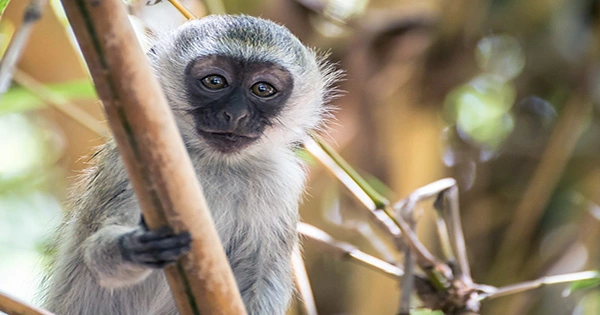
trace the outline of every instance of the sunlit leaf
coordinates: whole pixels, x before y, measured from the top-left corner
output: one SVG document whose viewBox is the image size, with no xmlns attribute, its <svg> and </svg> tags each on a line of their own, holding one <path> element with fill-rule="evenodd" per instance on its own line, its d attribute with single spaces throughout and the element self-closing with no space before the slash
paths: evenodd
<svg viewBox="0 0 600 315">
<path fill-rule="evenodd" d="M 563 296 L 567 296 L 573 293 L 574 292 L 597 287 L 600 287 L 600 273 L 598 273 L 598 278 L 590 279 L 583 280 L 574 282 L 563 292 Z"/>
<path fill-rule="evenodd" d="M 0 15 L 1 17 L 4 12 L 6 8 L 10 1 L 11 0 L 0 0 Z"/>
<path fill-rule="evenodd" d="M 47 105 L 44 101 L 24 88 L 20 87 L 10 89 L 7 93 L 5 93 L 0 101 L 0 115 L 10 113 L 27 111 L 43 107 Z M 50 84 L 45 87 L 55 93 L 58 98 L 65 100 L 97 99 L 97 95 L 93 86 L 88 80 L 82 80 L 78 81 L 75 81 L 57 84 Z"/>
</svg>

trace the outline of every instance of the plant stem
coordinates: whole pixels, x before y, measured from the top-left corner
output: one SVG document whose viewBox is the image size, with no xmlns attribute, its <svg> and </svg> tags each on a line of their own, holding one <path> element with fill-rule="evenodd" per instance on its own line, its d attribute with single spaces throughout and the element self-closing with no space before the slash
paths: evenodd
<svg viewBox="0 0 600 315">
<path fill-rule="evenodd" d="M 584 280 L 599 279 L 600 281 L 600 273 L 597 271 L 585 271 L 581 272 L 559 275 L 543 277 L 535 280 L 514 284 L 498 288 L 493 292 L 487 294 L 483 294 L 480 298 L 481 300 L 488 299 L 493 299 L 504 296 L 523 292 L 543 287 L 543 286 L 563 283 L 567 283 Z"/>
<path fill-rule="evenodd" d="M 311 225 L 300 222 L 298 225 L 298 232 L 302 235 L 318 243 L 326 251 L 335 255 L 341 259 L 348 260 L 362 265 L 379 272 L 397 279 L 405 274 L 401 267 L 393 265 L 361 251 L 351 244 L 335 240 L 332 236 L 321 230 Z"/>
<path fill-rule="evenodd" d="M 185 18 L 189 20 L 191 19 L 195 19 L 196 17 L 184 6 L 177 0 L 168 0 Z"/>
<path fill-rule="evenodd" d="M 299 302 L 301 305 L 303 315 L 318 315 L 317 310 L 310 282 L 302 256 L 297 247 L 292 254 L 292 265 L 294 272 L 294 277 L 299 296 Z"/>
<path fill-rule="evenodd" d="M 40 20 L 43 9 L 46 5 L 46 0 L 31 0 L 25 10 L 22 23 L 15 33 L 7 50 L 4 56 L 0 62 L 0 96 L 6 92 L 10 86 L 11 80 L 17 64 L 25 48 L 36 21 Z"/>
</svg>

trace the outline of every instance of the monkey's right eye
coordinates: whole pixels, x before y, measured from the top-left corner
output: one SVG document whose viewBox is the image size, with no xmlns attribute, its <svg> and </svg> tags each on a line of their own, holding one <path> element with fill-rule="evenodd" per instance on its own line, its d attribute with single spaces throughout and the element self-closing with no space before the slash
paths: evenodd
<svg viewBox="0 0 600 315">
<path fill-rule="evenodd" d="M 227 80 L 222 76 L 220 75 L 210 75 L 201 79 L 202 84 L 207 88 L 211 90 L 215 90 L 222 89 L 228 86 Z"/>
</svg>

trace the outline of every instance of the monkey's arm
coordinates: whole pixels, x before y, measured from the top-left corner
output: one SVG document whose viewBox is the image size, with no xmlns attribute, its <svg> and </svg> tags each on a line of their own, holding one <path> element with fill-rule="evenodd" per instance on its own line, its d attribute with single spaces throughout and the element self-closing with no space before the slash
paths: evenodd
<svg viewBox="0 0 600 315">
<path fill-rule="evenodd" d="M 77 218 L 77 225 L 84 235 L 91 232 L 82 242 L 83 258 L 86 265 L 96 279 L 99 285 L 108 288 L 116 288 L 135 284 L 143 280 L 151 273 L 152 269 L 161 268 L 168 264 L 175 262 L 178 257 L 189 250 L 191 239 L 189 233 L 176 234 L 166 227 L 157 230 L 149 231 L 141 218 L 139 208 L 116 149 L 110 143 L 98 156 L 98 164 L 85 186 L 88 193 L 80 199 L 80 212 Z"/>
<path fill-rule="evenodd" d="M 87 239 L 84 244 L 84 259 L 88 267 L 95 275 L 100 285 L 109 288 L 113 288 L 131 285 L 139 282 L 149 275 L 152 269 L 161 268 L 176 261 L 180 256 L 189 250 L 191 239 L 189 233 L 174 234 L 171 230 L 165 227 L 157 230 L 147 231 L 143 225 L 135 228 L 112 224 L 103 227 Z"/>
<path fill-rule="evenodd" d="M 147 277 L 150 273 L 151 269 L 139 264 L 135 264 L 126 260 L 121 252 L 121 240 L 124 236 L 135 232 L 138 228 L 113 224 L 110 224 L 103 227 L 86 239 L 83 245 L 84 253 L 84 261 L 97 280 L 99 285 L 108 288 L 113 288 L 125 286 L 137 283 Z"/>
</svg>

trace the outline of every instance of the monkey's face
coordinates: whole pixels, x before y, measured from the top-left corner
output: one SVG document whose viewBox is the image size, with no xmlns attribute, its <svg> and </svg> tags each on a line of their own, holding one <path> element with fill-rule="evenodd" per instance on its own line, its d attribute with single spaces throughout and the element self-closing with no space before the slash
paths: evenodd
<svg viewBox="0 0 600 315">
<path fill-rule="evenodd" d="M 227 153 L 240 151 L 260 139 L 266 127 L 270 126 L 283 109 L 292 92 L 294 85 L 293 79 L 290 73 L 277 65 L 267 62 L 240 60 L 226 56 L 203 56 L 189 63 L 185 72 L 185 81 L 188 101 L 191 106 L 189 112 L 193 117 L 197 134 L 204 139 L 212 147 L 220 152 Z"/>
</svg>

